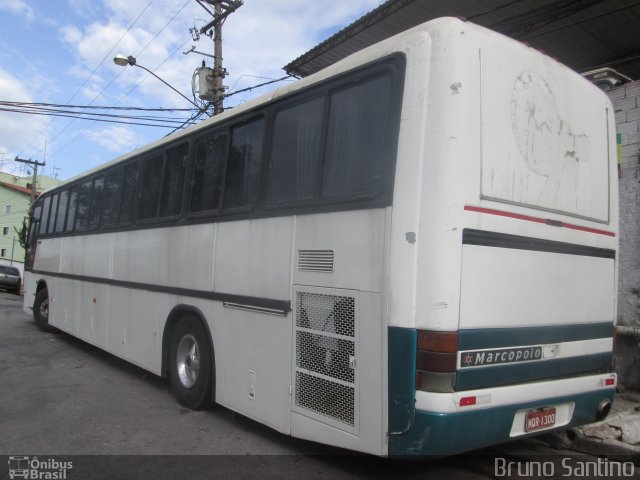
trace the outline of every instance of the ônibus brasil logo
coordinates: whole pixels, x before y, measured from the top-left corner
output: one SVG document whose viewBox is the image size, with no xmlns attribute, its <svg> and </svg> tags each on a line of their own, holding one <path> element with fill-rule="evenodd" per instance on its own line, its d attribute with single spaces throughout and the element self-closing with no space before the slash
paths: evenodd
<svg viewBox="0 0 640 480">
<path fill-rule="evenodd" d="M 67 479 L 67 471 L 73 468 L 72 461 L 61 461 L 54 459 L 39 460 L 37 457 L 21 456 L 10 456 L 8 460 L 9 478 L 12 480 L 17 478 L 37 480 L 63 480 Z"/>
</svg>

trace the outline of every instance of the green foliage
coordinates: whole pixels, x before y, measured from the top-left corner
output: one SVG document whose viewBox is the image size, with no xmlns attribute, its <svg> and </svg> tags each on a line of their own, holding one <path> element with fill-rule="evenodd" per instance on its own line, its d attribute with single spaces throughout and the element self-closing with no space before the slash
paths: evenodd
<svg viewBox="0 0 640 480">
<path fill-rule="evenodd" d="M 15 233 L 16 231 L 18 241 L 21 247 L 24 249 L 25 255 L 24 261 L 26 261 L 26 254 L 29 229 L 29 224 L 27 215 L 23 219 L 22 225 L 20 228 L 14 227 Z"/>
</svg>

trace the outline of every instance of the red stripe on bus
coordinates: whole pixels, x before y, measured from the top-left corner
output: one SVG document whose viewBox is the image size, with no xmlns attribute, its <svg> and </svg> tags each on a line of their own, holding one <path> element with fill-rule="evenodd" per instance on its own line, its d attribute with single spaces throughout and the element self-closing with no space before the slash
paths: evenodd
<svg viewBox="0 0 640 480">
<path fill-rule="evenodd" d="M 498 210 L 472 206 L 466 205 L 463 210 L 494 215 L 517 219 L 537 223 L 547 224 L 580 231 L 608 236 L 615 237 L 615 233 L 611 232 L 567 223 L 553 220 L 519 214 Z"/>
</svg>

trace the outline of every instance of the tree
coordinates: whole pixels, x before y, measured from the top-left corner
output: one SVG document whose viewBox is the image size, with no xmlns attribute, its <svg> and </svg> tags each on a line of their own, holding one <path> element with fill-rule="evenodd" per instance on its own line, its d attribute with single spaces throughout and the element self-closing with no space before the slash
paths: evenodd
<svg viewBox="0 0 640 480">
<path fill-rule="evenodd" d="M 21 228 L 14 227 L 15 233 L 16 233 L 19 244 L 23 249 L 24 253 L 24 257 L 23 261 L 26 262 L 27 249 L 27 245 L 29 229 L 29 224 L 27 215 L 23 219 Z"/>
</svg>

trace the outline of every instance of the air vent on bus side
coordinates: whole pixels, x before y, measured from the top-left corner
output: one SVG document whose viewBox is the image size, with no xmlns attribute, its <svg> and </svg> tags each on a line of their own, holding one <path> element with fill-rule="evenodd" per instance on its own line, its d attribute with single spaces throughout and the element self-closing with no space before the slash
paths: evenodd
<svg viewBox="0 0 640 480">
<path fill-rule="evenodd" d="M 295 367 L 294 410 L 299 410 L 306 415 L 354 434 L 357 429 L 357 415 L 358 379 L 356 362 L 357 354 L 357 334 L 356 321 L 357 299 L 353 296 L 333 295 L 306 291 L 297 291 L 295 295 Z"/>
<path fill-rule="evenodd" d="M 334 264 L 334 250 L 298 250 L 298 270 L 301 271 L 326 272 L 333 272 Z"/>
</svg>

